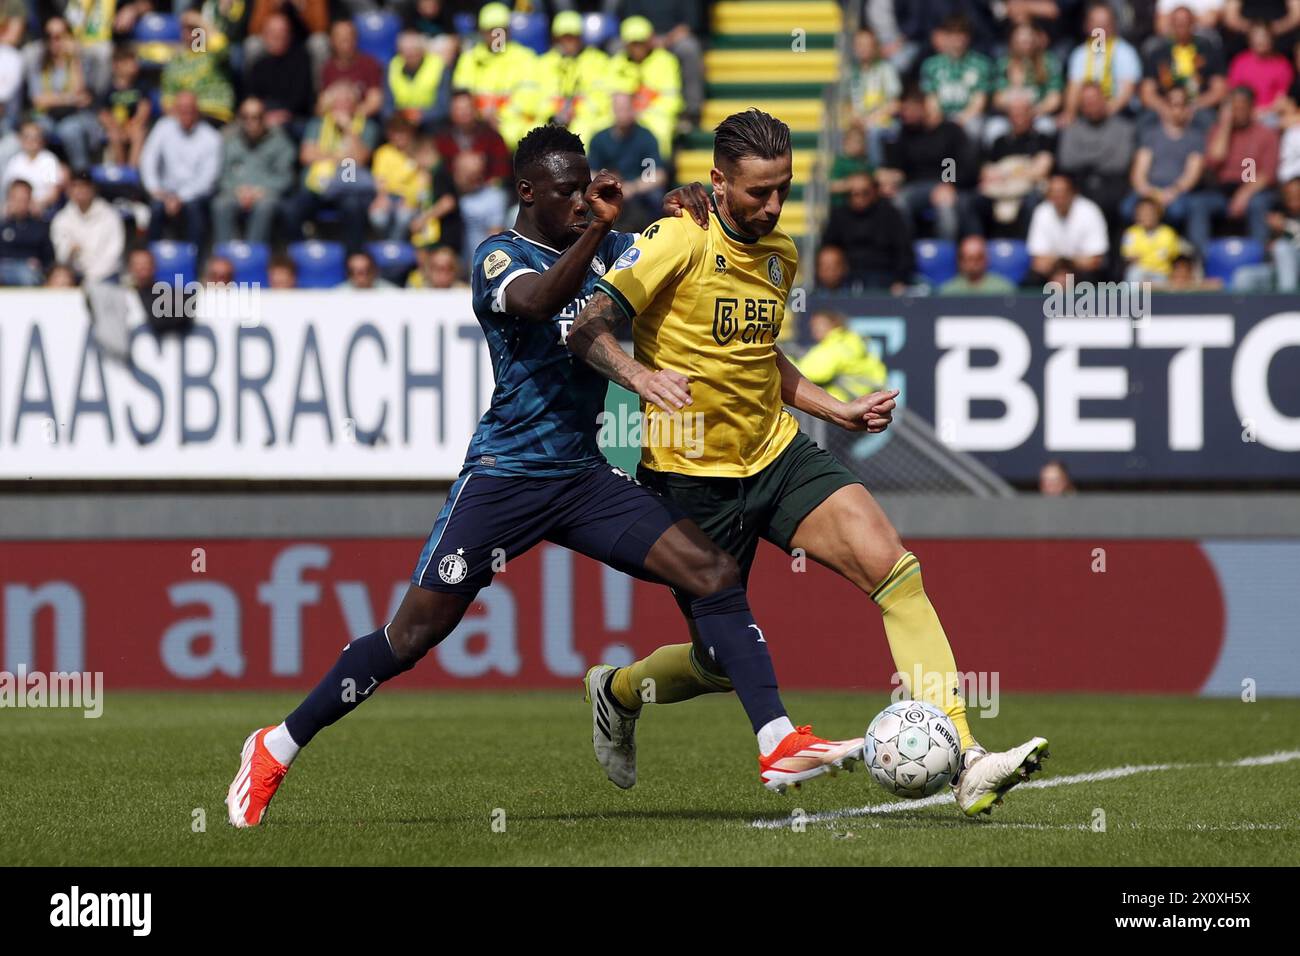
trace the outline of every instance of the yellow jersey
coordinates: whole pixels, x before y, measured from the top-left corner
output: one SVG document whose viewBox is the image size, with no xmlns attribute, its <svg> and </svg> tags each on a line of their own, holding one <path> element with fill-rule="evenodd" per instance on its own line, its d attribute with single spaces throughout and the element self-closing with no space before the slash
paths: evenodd
<svg viewBox="0 0 1300 956">
<path fill-rule="evenodd" d="M 663 218 L 650 226 L 596 284 L 632 318 L 636 359 L 649 368 L 675 370 L 689 377 L 693 404 L 671 415 L 642 403 L 643 422 L 642 463 L 652 470 L 700 476 L 742 478 L 758 473 L 775 459 L 798 433 L 798 425 L 782 404 L 775 348 L 798 262 L 795 243 L 779 229 L 758 240 L 742 236 L 721 222 L 715 208 L 706 231 L 687 216 Z"/>
<path fill-rule="evenodd" d="M 410 208 L 419 208 L 430 189 L 430 175 L 416 159 L 389 143 L 385 143 L 376 149 L 372 158 L 371 170 L 378 192 L 399 196 Z"/>
<path fill-rule="evenodd" d="M 1139 225 L 1134 224 L 1126 229 L 1122 238 L 1122 254 L 1141 268 L 1162 275 L 1169 275 L 1173 263 L 1180 253 L 1180 241 L 1178 235 L 1173 228 L 1166 224 L 1160 224 L 1155 230 L 1148 232 Z"/>
</svg>

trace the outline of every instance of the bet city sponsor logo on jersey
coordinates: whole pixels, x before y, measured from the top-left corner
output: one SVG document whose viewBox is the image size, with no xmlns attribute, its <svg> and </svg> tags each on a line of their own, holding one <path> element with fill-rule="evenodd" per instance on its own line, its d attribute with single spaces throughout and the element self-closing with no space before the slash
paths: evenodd
<svg viewBox="0 0 1300 956">
<path fill-rule="evenodd" d="M 726 346 L 736 340 L 744 344 L 774 344 L 779 333 L 781 322 L 780 302 L 776 299 L 766 298 L 750 298 L 720 297 L 715 299 L 712 335 L 719 346 Z"/>
</svg>

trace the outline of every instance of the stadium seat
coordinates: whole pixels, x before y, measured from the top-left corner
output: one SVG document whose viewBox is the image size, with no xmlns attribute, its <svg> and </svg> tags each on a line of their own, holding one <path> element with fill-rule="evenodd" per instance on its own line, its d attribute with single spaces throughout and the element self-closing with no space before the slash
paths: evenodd
<svg viewBox="0 0 1300 956">
<path fill-rule="evenodd" d="M 914 253 L 917 271 L 933 286 L 938 286 L 952 278 L 957 274 L 956 246 L 951 241 L 941 240 L 919 240 L 914 243 Z"/>
<path fill-rule="evenodd" d="M 355 16 L 353 20 L 357 31 L 358 48 L 376 59 L 385 67 L 396 53 L 397 39 L 401 26 L 401 18 L 390 11 L 371 11 Z"/>
<path fill-rule="evenodd" d="M 463 37 L 477 33 L 476 16 L 474 13 L 466 12 L 464 13 L 456 13 L 453 17 L 453 24 L 455 32 Z"/>
<path fill-rule="evenodd" d="M 539 54 L 547 52 L 550 46 L 550 32 L 548 20 L 543 14 L 515 14 L 511 16 L 509 32 L 510 39 L 527 47 Z"/>
<path fill-rule="evenodd" d="M 331 288 L 346 281 L 346 255 L 342 243 L 312 240 L 288 245 L 288 253 L 298 271 L 298 288 Z"/>
<path fill-rule="evenodd" d="M 139 172 L 136 168 L 124 165 L 105 164 L 92 166 L 90 172 L 93 181 L 100 187 L 113 186 L 139 186 L 141 181 Z"/>
<path fill-rule="evenodd" d="M 216 245 L 213 250 L 214 255 L 229 259 L 234 267 L 234 281 L 240 283 L 255 283 L 262 286 L 268 285 L 269 249 L 266 244 L 234 241 Z"/>
<path fill-rule="evenodd" d="M 1231 285 L 1233 275 L 1238 267 L 1258 264 L 1265 261 L 1264 251 L 1258 242 L 1249 238 L 1234 238 L 1211 240 L 1205 255 L 1204 272 L 1206 278 L 1217 278 L 1222 280 L 1225 286 Z"/>
<path fill-rule="evenodd" d="M 1031 261 L 1025 242 L 1017 239 L 999 239 L 988 242 L 988 265 L 989 271 L 1004 277 L 1018 286 L 1028 273 Z"/>
<path fill-rule="evenodd" d="M 380 274 L 385 278 L 398 285 L 404 285 L 407 276 L 416 265 L 416 256 L 414 248 L 410 243 L 397 241 L 376 241 L 368 244 L 367 249 L 375 261 Z"/>
<path fill-rule="evenodd" d="M 155 275 L 158 281 L 172 283 L 177 274 L 181 275 L 181 285 L 197 279 L 198 247 L 193 243 L 163 240 L 151 243 L 149 247 L 155 259 Z"/>
<path fill-rule="evenodd" d="M 592 13 L 584 16 L 583 40 L 588 45 L 602 47 L 619 33 L 619 20 L 615 17 L 599 13 Z"/>
</svg>

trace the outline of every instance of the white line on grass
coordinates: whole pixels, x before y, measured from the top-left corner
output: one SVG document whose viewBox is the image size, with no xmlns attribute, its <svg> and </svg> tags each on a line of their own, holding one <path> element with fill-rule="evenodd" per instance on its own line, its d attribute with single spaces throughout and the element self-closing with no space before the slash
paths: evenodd
<svg viewBox="0 0 1300 956">
<path fill-rule="evenodd" d="M 1226 823 L 1209 824 L 1199 823 L 1172 825 L 1162 825 L 1130 823 L 1111 825 L 1110 830 L 1123 829 L 1153 831 L 1207 832 L 1276 831 L 1296 830 L 1300 828 L 1283 824 L 1261 823 L 1246 821 L 1235 821 Z M 980 824 L 980 829 L 990 829 L 1057 831 L 1087 831 L 1093 829 L 1088 823 L 1058 824 L 996 821 L 990 820 Z M 887 829 L 886 825 L 878 821 L 863 821 L 854 825 L 867 829 Z"/>
<path fill-rule="evenodd" d="M 1300 750 L 1292 750 L 1216 763 L 1176 763 L 1125 766 L 1077 774 L 1034 779 L 1019 785 L 1016 790 L 1040 789 L 1084 783 L 1099 782 L 1159 771 L 1216 768 L 1234 768 L 1272 765 L 1300 760 Z M 955 797 L 949 792 L 945 792 L 917 800 L 903 800 L 806 815 L 801 818 L 802 823 L 828 822 L 839 819 L 886 814 L 952 803 Z M 778 829 L 790 826 L 792 817 L 785 817 L 754 820 L 750 826 L 761 829 Z"/>
</svg>

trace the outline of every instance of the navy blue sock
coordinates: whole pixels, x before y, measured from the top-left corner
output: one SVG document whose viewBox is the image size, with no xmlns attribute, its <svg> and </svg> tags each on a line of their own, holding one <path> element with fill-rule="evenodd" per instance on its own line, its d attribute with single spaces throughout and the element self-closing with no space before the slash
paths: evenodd
<svg viewBox="0 0 1300 956">
<path fill-rule="evenodd" d="M 298 746 L 303 747 L 321 730 L 340 719 L 368 699 L 379 685 L 407 669 L 401 666 L 392 651 L 384 631 L 380 630 L 354 640 L 346 646 L 334 666 L 285 721 L 288 732 Z"/>
<path fill-rule="evenodd" d="M 736 586 L 693 601 L 691 609 L 703 647 L 730 680 L 750 720 L 755 733 L 770 721 L 787 715 L 779 696 L 776 677 L 765 640 L 754 620 L 743 587 Z"/>
</svg>

